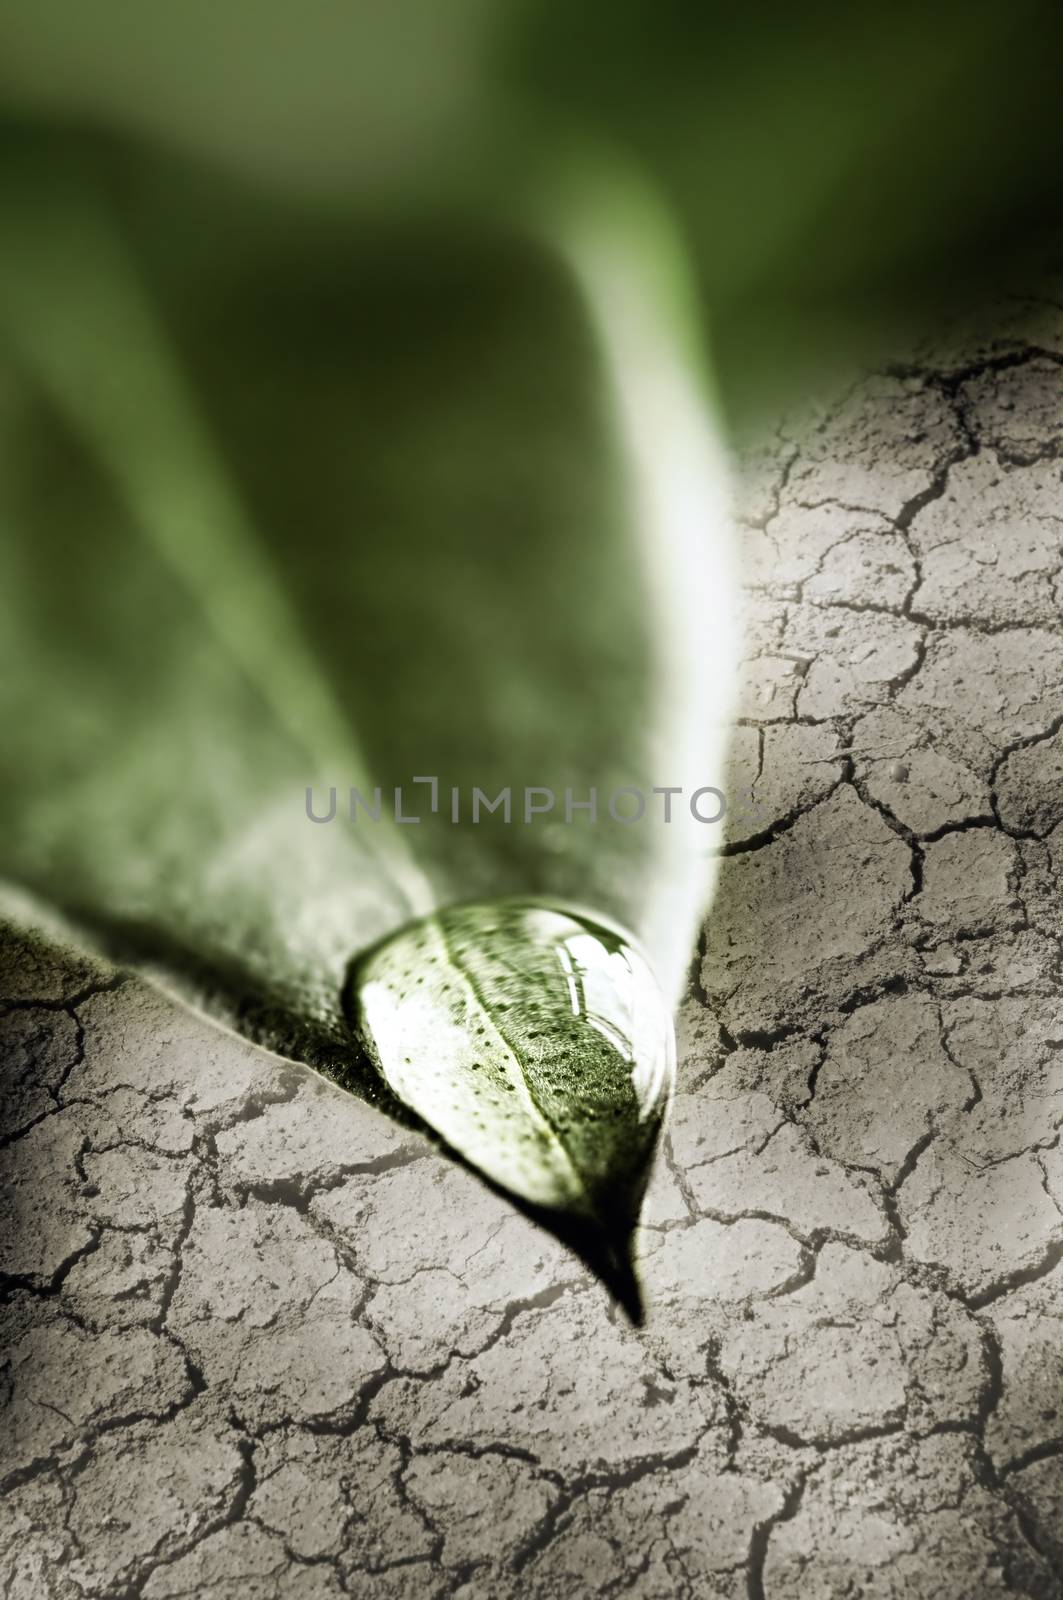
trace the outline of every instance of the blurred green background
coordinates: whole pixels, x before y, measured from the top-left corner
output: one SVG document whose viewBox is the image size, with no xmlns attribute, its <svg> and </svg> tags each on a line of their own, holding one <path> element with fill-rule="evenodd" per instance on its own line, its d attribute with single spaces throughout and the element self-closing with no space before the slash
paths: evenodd
<svg viewBox="0 0 1063 1600">
<path fill-rule="evenodd" d="M 241 171 L 259 184 L 331 197 L 342 206 L 490 217 L 521 213 L 536 190 L 593 145 L 642 165 L 673 209 L 698 266 L 727 410 L 742 425 L 802 388 L 810 373 L 841 366 L 968 294 L 1057 220 L 1063 129 L 1057 108 L 1063 15 L 1046 0 L 866 6 L 820 3 L 730 6 L 679 0 L 593 0 L 574 6 L 531 0 L 393 0 L 389 5 L 190 0 L 178 7 L 110 0 L 74 8 L 59 0 L 9 0 L 0 17 L 0 90 L 9 106 L 63 121 L 109 126 L 160 139 Z"/>
</svg>

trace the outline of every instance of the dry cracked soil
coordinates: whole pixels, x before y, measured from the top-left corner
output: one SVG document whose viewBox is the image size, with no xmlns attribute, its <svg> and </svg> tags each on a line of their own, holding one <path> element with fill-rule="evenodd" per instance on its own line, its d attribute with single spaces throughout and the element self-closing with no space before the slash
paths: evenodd
<svg viewBox="0 0 1063 1600">
<path fill-rule="evenodd" d="M 468 1175 L 325 1083 L 213 1028 L 144 983 L 10 931 L 0 967 L 3 1043 L 0 1235 L 3 1331 L 1 1589 L 14 1600 L 338 1600 L 339 1596 L 806 1600 L 1063 1596 L 1063 967 L 1063 279 L 783 422 L 742 464 L 748 638 L 722 877 L 680 1023 L 680 1094 L 644 1227 L 643 1258 L 654 1314 L 634 1333 L 571 1257 Z"/>
</svg>

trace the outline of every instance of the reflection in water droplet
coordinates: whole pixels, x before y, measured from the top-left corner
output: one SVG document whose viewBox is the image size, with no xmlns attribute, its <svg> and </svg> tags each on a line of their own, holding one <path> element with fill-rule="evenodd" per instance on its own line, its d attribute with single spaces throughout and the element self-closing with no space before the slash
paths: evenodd
<svg viewBox="0 0 1063 1600">
<path fill-rule="evenodd" d="M 630 1240 L 674 1080 L 675 1056 L 672 1020 L 646 959 L 626 935 L 579 912 L 526 900 L 506 900 L 447 908 L 401 930 L 356 963 L 347 989 L 346 1006 L 374 1064 L 394 1093 L 475 1168 L 574 1243 L 636 1315 L 638 1298 L 630 1267 Z"/>
</svg>

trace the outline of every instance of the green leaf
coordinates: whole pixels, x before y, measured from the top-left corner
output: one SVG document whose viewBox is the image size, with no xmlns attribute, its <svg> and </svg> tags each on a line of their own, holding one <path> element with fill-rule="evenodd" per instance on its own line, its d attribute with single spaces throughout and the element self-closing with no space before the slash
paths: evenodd
<svg viewBox="0 0 1063 1600">
<path fill-rule="evenodd" d="M 599 175 L 540 206 L 537 237 L 500 228 L 356 222 L 328 207 L 291 202 L 132 148 L 13 133 L 0 160 L 0 197 L 13 239 L 0 264 L 0 494 L 6 528 L 0 575 L 4 744 L 0 760 L 0 872 L 35 898 L 244 1031 L 433 1128 L 456 1152 L 527 1205 L 628 1235 L 670 1088 L 669 1072 L 641 1103 L 642 1048 L 658 1060 L 707 889 L 713 833 L 688 813 L 626 826 L 605 814 L 613 789 L 713 784 L 730 677 L 730 586 L 718 450 L 677 249 L 655 207 L 633 184 Z M 477 1026 L 470 1011 L 440 1063 L 426 1019 L 410 1023 L 417 1057 L 403 1075 L 372 1023 L 360 1052 L 343 1001 L 351 964 L 372 949 L 371 983 L 400 951 L 460 929 L 463 984 L 491 975 L 478 1007 L 494 1040 L 491 1073 L 503 1073 L 497 960 L 515 959 L 529 995 L 550 977 L 551 1026 L 571 1028 L 570 989 L 562 984 L 548 910 L 475 941 L 454 903 L 534 899 L 630 932 L 609 972 L 640 995 L 636 1035 L 607 1058 L 591 1013 L 560 1048 L 550 1103 L 518 1017 L 519 1113 L 478 1126 L 467 1105 Z M 538 786 L 582 798 L 591 784 L 601 793 L 601 820 L 469 818 L 469 795 Z M 381 787 L 381 822 L 344 818 L 346 794 Z M 335 787 L 338 816 L 325 824 L 308 819 L 308 789 L 321 816 Z M 642 942 L 668 1000 L 658 999 L 632 941 Z M 418 824 L 388 822 L 395 787 Z M 433 815 L 417 776 L 436 777 L 441 801 Z M 448 800 L 455 788 L 466 806 L 455 825 Z"/>
</svg>

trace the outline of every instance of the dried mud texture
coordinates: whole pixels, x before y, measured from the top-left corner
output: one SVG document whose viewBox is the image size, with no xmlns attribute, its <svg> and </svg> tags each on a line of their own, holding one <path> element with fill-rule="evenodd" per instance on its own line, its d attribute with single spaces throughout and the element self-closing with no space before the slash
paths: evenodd
<svg viewBox="0 0 1063 1600">
<path fill-rule="evenodd" d="M 4 1337 L 0 1591 L 16 1600 L 289 1600 L 639 1596 L 654 1600 L 900 1600 L 1063 1595 L 1063 1023 L 1060 1011 L 1063 897 L 1063 311 L 1048 297 L 1009 302 L 988 322 L 784 426 L 747 463 L 742 517 L 747 550 L 748 642 L 721 885 L 680 1022 L 680 1090 L 641 1245 L 653 1313 L 644 1332 L 629 1330 L 579 1264 L 472 1178 L 313 1076 L 216 1030 L 144 984 L 9 935 L 0 967 L 3 1042 L 0 1259 Z"/>
</svg>

